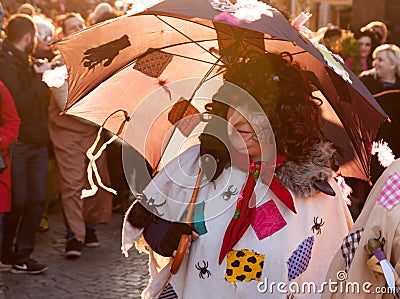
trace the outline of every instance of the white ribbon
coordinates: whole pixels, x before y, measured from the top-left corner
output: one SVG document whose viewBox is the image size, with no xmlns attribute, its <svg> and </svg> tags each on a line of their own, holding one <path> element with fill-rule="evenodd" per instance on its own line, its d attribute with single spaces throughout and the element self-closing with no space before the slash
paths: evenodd
<svg viewBox="0 0 400 299">
<path fill-rule="evenodd" d="M 98 185 L 105 190 L 116 195 L 117 193 L 113 188 L 108 187 L 103 184 L 97 168 L 96 161 L 99 158 L 106 147 L 118 138 L 116 135 L 113 135 L 108 141 L 103 144 L 96 154 L 93 154 L 100 140 L 101 134 L 103 127 L 100 127 L 95 141 L 91 147 L 88 150 L 86 154 L 89 159 L 89 162 L 87 170 L 88 175 L 88 179 L 91 189 L 83 189 L 81 195 L 81 199 L 89 197 L 95 195 L 99 187 L 94 183 L 93 175 L 93 171 L 94 172 Z"/>
</svg>

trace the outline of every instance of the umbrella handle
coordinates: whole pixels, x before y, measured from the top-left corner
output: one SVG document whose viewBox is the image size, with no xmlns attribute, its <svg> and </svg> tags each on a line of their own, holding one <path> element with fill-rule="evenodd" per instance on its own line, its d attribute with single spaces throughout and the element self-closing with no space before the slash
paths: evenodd
<svg viewBox="0 0 400 299">
<path fill-rule="evenodd" d="M 172 274 L 176 274 L 178 272 L 185 255 L 188 247 L 190 243 L 190 235 L 181 235 L 180 240 L 175 257 L 174 258 L 171 265 L 170 271 Z M 189 224 L 191 223 L 194 210 L 195 203 L 198 195 L 199 188 L 201 184 L 202 179 L 204 170 L 201 163 L 195 186 L 192 195 L 189 205 L 187 214 L 185 219 L 185 223 Z"/>
<path fill-rule="evenodd" d="M 170 271 L 172 274 L 176 274 L 178 272 L 183 260 L 190 242 L 189 240 L 189 236 L 187 235 L 181 235 L 180 241 L 177 250 L 176 254 L 172 262 L 171 266 Z"/>
</svg>

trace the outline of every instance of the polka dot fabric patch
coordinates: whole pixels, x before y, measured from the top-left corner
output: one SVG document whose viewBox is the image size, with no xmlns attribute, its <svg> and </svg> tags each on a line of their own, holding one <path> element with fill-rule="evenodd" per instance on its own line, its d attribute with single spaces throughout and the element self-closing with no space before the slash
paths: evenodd
<svg viewBox="0 0 400 299">
<path fill-rule="evenodd" d="M 227 257 L 227 266 L 225 278 L 228 282 L 248 281 L 255 280 L 260 281 L 261 279 L 265 256 L 263 254 L 259 254 L 253 251 L 246 249 L 241 250 L 232 250 L 228 252 Z"/>
<path fill-rule="evenodd" d="M 288 260 L 287 264 L 288 266 L 288 277 L 289 281 L 293 280 L 301 274 L 308 268 L 309 262 L 311 258 L 312 253 L 312 249 L 314 242 L 314 236 L 311 236 L 302 241 L 302 242 L 292 254 Z"/>
<path fill-rule="evenodd" d="M 251 224 L 259 240 L 266 238 L 272 235 L 283 228 L 287 223 L 281 214 L 278 208 L 273 200 L 271 200 L 256 208 L 256 210 L 252 220 Z"/>
</svg>

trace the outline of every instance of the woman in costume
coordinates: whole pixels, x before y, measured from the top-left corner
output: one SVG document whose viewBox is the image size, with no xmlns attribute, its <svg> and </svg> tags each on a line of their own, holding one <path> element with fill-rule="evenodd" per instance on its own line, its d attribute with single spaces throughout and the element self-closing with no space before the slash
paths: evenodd
<svg viewBox="0 0 400 299">
<path fill-rule="evenodd" d="M 149 249 L 151 278 L 148 287 L 142 292 L 142 298 L 262 298 L 266 297 L 275 298 L 311 298 L 320 294 L 293 294 L 301 291 L 288 287 L 290 283 L 314 282 L 317 287 L 323 282 L 330 261 L 349 229 L 351 218 L 334 178 L 331 167 L 334 151 L 333 146 L 322 138 L 320 102 L 311 95 L 312 87 L 304 77 L 300 68 L 290 62 L 291 58 L 268 53 L 250 55 L 228 66 L 224 76 L 225 82 L 214 96 L 212 103 L 206 106 L 209 122 L 200 137 L 200 146 L 191 147 L 161 170 L 138 198 L 151 214 L 147 217 L 141 211 L 141 206 L 136 203 L 128 210 L 124 224 L 122 249 L 126 252 L 136 240 L 137 247 Z M 191 235 L 194 240 L 177 274 L 170 276 L 170 264 L 182 233 Z M 200 185 L 191 226 L 181 223 L 185 216 L 187 205 L 191 198 L 199 168 L 200 156 L 206 173 Z M 255 98 L 255 104 L 247 98 Z"/>
<path fill-rule="evenodd" d="M 337 289 L 341 288 L 349 291 L 337 292 L 331 292 L 327 289 L 324 294 L 323 299 L 333 298 L 337 299 L 341 298 L 386 299 L 400 298 L 400 199 L 399 195 L 400 185 L 400 159 L 397 159 L 384 171 L 375 184 L 368 197 L 365 205 L 360 215 L 332 261 L 326 279 L 336 283 Z"/>
</svg>

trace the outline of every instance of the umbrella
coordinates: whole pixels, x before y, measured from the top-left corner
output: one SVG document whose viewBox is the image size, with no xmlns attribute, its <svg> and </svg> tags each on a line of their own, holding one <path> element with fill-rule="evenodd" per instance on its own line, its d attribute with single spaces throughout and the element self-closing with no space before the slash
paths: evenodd
<svg viewBox="0 0 400 299">
<path fill-rule="evenodd" d="M 236 59 L 244 51 L 264 51 L 290 54 L 294 61 L 300 64 L 308 73 L 322 102 L 321 106 L 325 120 L 324 133 L 337 147 L 341 175 L 369 179 L 370 148 L 379 125 L 388 117 L 357 77 L 344 65 L 333 57 L 321 46 L 316 45 L 305 38 L 286 20 L 280 12 L 262 2 L 240 0 L 233 4 L 227 1 L 209 0 L 165 0 L 139 13 L 126 15 L 91 27 L 57 42 L 56 46 L 64 57 L 69 72 L 69 94 L 64 113 L 84 118 L 101 125 L 119 136 L 143 154 L 154 169 L 158 167 L 165 148 L 160 140 L 171 135 L 171 130 L 183 116 L 202 112 L 190 103 L 191 98 L 203 83 L 212 78 L 221 76 L 220 67 Z M 126 133 L 126 122 L 132 122 L 128 116 L 132 115 L 142 121 L 154 116 L 156 110 L 157 120 L 153 125 L 154 135 L 138 136 Z M 170 83 L 192 77 L 201 78 L 184 97 L 174 91 Z M 145 108 L 140 104 L 146 96 L 158 91 L 158 100 Z M 144 146 L 140 145 L 143 137 L 147 138 Z M 167 109 L 175 109 L 172 117 Z M 140 126 L 140 122 L 136 121 L 134 126 Z M 143 111 L 137 110 L 140 105 Z"/>
</svg>

